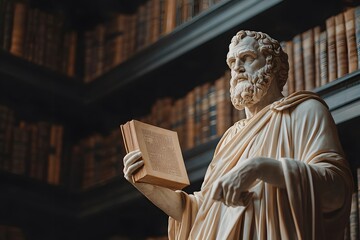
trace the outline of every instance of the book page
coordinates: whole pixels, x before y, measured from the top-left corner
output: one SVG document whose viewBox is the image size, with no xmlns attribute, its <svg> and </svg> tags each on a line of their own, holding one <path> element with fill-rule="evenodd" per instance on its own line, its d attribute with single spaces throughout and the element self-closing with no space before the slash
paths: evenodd
<svg viewBox="0 0 360 240">
<path fill-rule="evenodd" d="M 180 168 L 178 164 L 179 161 L 183 161 L 177 158 L 177 156 L 174 143 L 172 137 L 167 135 L 154 132 L 147 129 L 141 129 L 151 165 L 152 170 L 163 173 L 176 176 L 181 177 L 181 173 Z"/>
</svg>

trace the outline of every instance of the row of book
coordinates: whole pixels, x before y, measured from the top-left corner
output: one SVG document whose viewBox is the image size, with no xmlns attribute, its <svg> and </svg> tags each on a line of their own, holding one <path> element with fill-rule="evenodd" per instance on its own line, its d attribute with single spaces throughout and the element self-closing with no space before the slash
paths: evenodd
<svg viewBox="0 0 360 240">
<path fill-rule="evenodd" d="M 87 83 L 92 81 L 114 67 L 125 61 L 130 57 L 145 47 L 157 41 L 158 39 L 174 30 L 178 26 L 194 17 L 220 1 L 221 0 L 175 0 L 171 1 L 159 0 L 149 0 L 142 3 L 134 14 L 117 14 L 107 23 L 98 25 L 93 29 L 86 32 L 84 42 L 85 49 L 84 64 L 84 82 Z"/>
<path fill-rule="evenodd" d="M 85 189 L 105 182 L 117 176 L 122 173 L 123 165 L 123 158 L 125 154 L 125 150 L 119 129 L 114 129 L 109 135 L 105 136 L 98 134 L 93 135 L 82 140 L 73 147 L 69 172 L 70 172 L 70 184 L 76 188 Z"/>
<path fill-rule="evenodd" d="M 60 168 L 62 156 L 63 134 L 63 126 L 46 122 L 30 123 L 23 121 L 17 122 L 15 118 L 13 110 L 12 110 L 5 106 L 0 106 L 0 170 L 7 171 L 16 174 L 24 175 L 53 184 L 60 184 Z"/>
<path fill-rule="evenodd" d="M 158 99 L 152 107 L 150 114 L 139 118 L 140 121 L 167 129 L 171 129 L 177 132 L 182 150 L 190 149 L 198 145 L 219 137 L 229 128 L 232 123 L 246 117 L 244 111 L 239 111 L 232 107 L 230 100 L 230 95 L 229 90 L 230 84 L 229 80 L 230 76 L 230 71 L 226 71 L 224 75 L 211 83 L 206 83 L 196 87 L 188 93 L 185 97 L 175 100 L 171 98 Z M 80 182 L 80 188 L 85 189 L 108 180 L 122 173 L 122 160 L 125 154 L 125 149 L 119 128 L 115 128 L 108 137 L 97 134 L 88 137 L 80 141 L 80 143 L 73 147 L 71 159 L 71 182 L 75 183 Z M 81 176 L 77 176 L 80 171 Z"/>
<path fill-rule="evenodd" d="M 22 229 L 18 227 L 14 226 L 0 225 L 0 240 L 25 240 L 26 238 L 24 233 Z"/>
<path fill-rule="evenodd" d="M 77 40 L 77 33 L 74 31 L 67 31 L 64 26 L 64 16 L 60 13 L 49 13 L 30 6 L 30 2 L 23 0 L 0 0 L 0 18 L 1 40 L 2 48 L 19 57 L 24 58 L 29 61 L 49 68 L 55 71 L 71 76 L 75 76 L 75 64 Z"/>
<path fill-rule="evenodd" d="M 323 25 L 317 26 L 295 36 L 291 40 L 282 42 L 282 46 L 289 56 L 289 62 L 290 68 L 288 82 L 286 90 L 290 93 L 303 89 L 310 90 L 314 89 L 354 71 L 360 69 L 360 6 L 353 8 L 349 8 L 339 14 L 329 17 Z"/>
<path fill-rule="evenodd" d="M 97 25 L 91 30 L 85 32 L 84 41 L 84 54 L 83 58 L 84 70 L 84 82 L 90 82 L 112 68 L 118 65 L 140 50 L 156 41 L 161 37 L 173 31 L 176 27 L 192 18 L 221 0 L 176 0 L 172 1 L 158 0 L 148 0 L 141 4 L 134 14 L 115 14 L 108 22 Z M 28 0 L 0 0 L 0 40 L 2 48 L 19 57 L 24 58 L 29 61 L 52 69 L 72 77 L 76 75 L 76 55 L 78 44 L 78 32 L 66 29 L 64 15 L 59 12 L 47 12 L 32 6 Z"/>
<path fill-rule="evenodd" d="M 175 100 L 167 98 L 157 100 L 153 106 L 150 114 L 139 119 L 140 121 L 176 131 L 178 134 L 180 144 L 183 150 L 192 148 L 196 146 L 207 142 L 220 136 L 230 127 L 232 123 L 245 118 L 244 110 L 240 111 L 232 107 L 229 90 L 230 86 L 230 71 L 226 71 L 224 75 L 214 81 L 197 86 L 189 92 L 184 97 Z"/>
<path fill-rule="evenodd" d="M 64 126 L 43 121 L 35 123 L 28 123 L 24 121 L 18 121 L 13 110 L 5 106 L 0 105 L 0 170 L 19 175 L 22 175 L 55 185 L 61 184 L 76 188 L 84 189 L 106 181 L 122 173 L 122 160 L 125 154 L 125 150 L 119 129 L 114 130 L 107 136 L 96 134 L 84 139 L 74 146 L 71 146 L 72 150 L 72 154 L 64 154 Z"/>
</svg>

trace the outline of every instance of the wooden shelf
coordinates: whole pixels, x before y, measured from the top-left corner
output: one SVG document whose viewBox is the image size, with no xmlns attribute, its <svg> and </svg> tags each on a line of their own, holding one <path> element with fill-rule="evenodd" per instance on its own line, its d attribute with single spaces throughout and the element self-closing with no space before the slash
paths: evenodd
<svg viewBox="0 0 360 240">
<path fill-rule="evenodd" d="M 155 43 L 147 48 L 142 50 L 138 54 L 121 65 L 114 70 L 96 80 L 90 84 L 87 93 L 87 101 L 90 103 L 99 101 L 101 99 L 113 94 L 118 90 L 148 74 L 164 66 L 168 63 L 223 34 L 239 24 L 277 4 L 284 0 L 254 0 L 232 1 L 228 0 L 220 3 L 212 8 L 195 17 L 188 22 L 181 25 L 172 32 L 160 39 Z"/>
<path fill-rule="evenodd" d="M 29 93 L 26 95 L 38 95 L 44 99 L 51 100 L 60 99 L 57 101 L 66 102 L 62 104 L 71 103 L 77 105 L 81 105 L 83 101 L 83 86 L 79 79 L 71 78 L 51 70 L 51 69 L 32 63 L 24 59 L 15 56 L 3 50 L 0 50 L 0 73 L 2 80 L 2 91 L 8 91 L 14 87 L 27 89 Z M 23 94 L 25 93 L 21 92 L 19 93 Z"/>
</svg>

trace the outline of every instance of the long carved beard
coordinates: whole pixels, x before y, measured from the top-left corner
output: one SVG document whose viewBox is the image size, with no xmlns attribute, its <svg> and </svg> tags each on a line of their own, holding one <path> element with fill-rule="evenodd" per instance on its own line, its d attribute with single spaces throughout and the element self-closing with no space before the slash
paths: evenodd
<svg viewBox="0 0 360 240">
<path fill-rule="evenodd" d="M 235 76 L 231 80 L 231 86 L 230 91 L 231 97 L 231 101 L 233 105 L 236 109 L 241 110 L 245 108 L 245 107 L 249 107 L 257 103 L 261 100 L 263 96 L 265 96 L 268 90 L 273 77 L 273 73 L 266 73 L 266 66 L 265 66 L 252 75 L 246 73 Z M 241 79 L 239 81 L 236 79 Z"/>
</svg>

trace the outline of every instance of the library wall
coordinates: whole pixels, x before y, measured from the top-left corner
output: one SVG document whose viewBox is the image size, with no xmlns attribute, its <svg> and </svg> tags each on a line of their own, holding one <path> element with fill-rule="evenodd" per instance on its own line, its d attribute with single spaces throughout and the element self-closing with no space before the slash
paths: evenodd
<svg viewBox="0 0 360 240">
<path fill-rule="evenodd" d="M 1 0 L 0 5 L 0 44 L 5 61 L 8 56 L 23 59 L 35 73 L 51 71 L 65 80 L 56 84 L 71 86 L 71 80 L 80 84 L 80 107 L 71 112 L 84 109 L 90 113 L 81 117 L 93 116 L 96 120 L 90 125 L 82 128 L 79 123 L 62 122 L 63 117 L 55 116 L 38 120 L 23 118 L 19 110 L 0 102 L 0 173 L 9 186 L 16 185 L 47 184 L 36 188 L 46 197 L 50 185 L 59 193 L 69 206 L 80 209 L 90 206 L 92 212 L 107 214 L 105 204 L 100 201 L 112 199 L 111 187 L 120 188 L 125 184 L 122 179 L 122 160 L 125 152 L 119 128 L 120 121 L 134 119 L 178 132 L 181 147 L 185 153 L 196 156 L 198 149 L 207 148 L 223 134 L 233 123 L 246 117 L 244 111 L 237 111 L 231 106 L 229 88 L 230 73 L 225 67 L 216 74 L 203 75 L 203 80 L 199 79 L 200 74 L 195 75 L 188 73 L 184 83 L 177 80 L 174 85 L 187 85 L 177 94 L 167 94 L 160 90 L 154 90 L 154 95 L 140 111 L 124 108 L 115 113 L 117 94 L 109 85 L 105 92 L 110 92 L 104 101 L 95 102 L 96 112 L 89 107 L 86 91 L 95 89 L 104 79 L 125 66 L 131 68 L 131 62 L 140 58 L 163 40 L 208 16 L 234 1 L 186 0 L 168 1 L 158 0 L 138 1 L 135 10 L 128 12 L 110 12 L 106 18 L 82 29 L 70 25 L 67 13 L 60 9 L 41 7 L 38 1 L 12 0 Z M 360 67 L 360 7 L 355 1 L 345 2 L 332 14 L 295 33 L 288 34 L 286 38 L 278 39 L 289 58 L 290 69 L 288 81 L 282 93 L 286 96 L 300 90 L 320 92 L 327 87 L 350 75 L 357 75 Z M 345 239 L 358 239 L 359 233 L 358 189 L 354 189 L 352 208 Z M 0 225 L 0 239 L 26 239 L 27 231 L 20 226 Z M 167 66 L 185 62 L 195 54 L 190 50 L 185 54 L 148 73 L 146 77 L 168 76 Z M 123 91 L 136 92 L 134 85 L 147 88 L 148 84 L 134 77 L 131 87 L 116 87 Z M 131 239 L 131 237 L 116 233 L 104 233 L 108 239 Z M 160 236 L 141 236 L 145 239 L 166 239 L 165 227 L 161 225 Z M 360 164 L 354 161 L 351 165 L 357 183 L 360 175 Z M 235 30 L 229 27 L 228 31 L 215 39 L 229 37 Z M 121 212 L 116 206 L 129 202 L 112 200 L 115 207 L 110 208 Z M 83 129 L 76 134 L 76 139 L 68 140 L 74 135 L 70 132 L 78 127 Z M 100 193 L 104 198 L 97 196 L 87 202 L 82 200 Z M 265 10 L 261 10 L 258 17 L 271 15 Z M 256 16 L 243 25 L 250 27 Z M 199 46 L 202 55 L 207 49 L 203 46 Z M 198 63 L 202 69 L 206 69 L 206 63 Z M 101 130 L 90 128 L 105 125 Z M 57 109 L 45 109 L 53 114 Z M 72 107 L 64 104 L 63 109 Z M 219 42 L 229 42 L 229 38 Z M 161 84 L 167 80 L 158 80 Z M 69 113 L 66 119 L 73 117 Z M 74 221 L 80 225 L 84 222 Z M 115 196 L 121 198 L 118 192 Z M 225 52 L 223 59 L 225 65 Z"/>
</svg>

